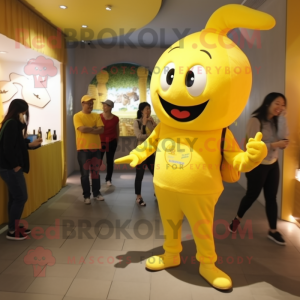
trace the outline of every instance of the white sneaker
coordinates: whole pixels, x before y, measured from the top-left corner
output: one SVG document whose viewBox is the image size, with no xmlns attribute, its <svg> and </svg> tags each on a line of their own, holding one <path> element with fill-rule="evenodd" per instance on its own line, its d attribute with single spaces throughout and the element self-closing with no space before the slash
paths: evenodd
<svg viewBox="0 0 300 300">
<path fill-rule="evenodd" d="M 90 198 L 85 198 L 84 201 L 85 204 L 87 205 L 91 204 L 91 202 Z"/>
<path fill-rule="evenodd" d="M 96 197 L 94 197 L 94 200 L 100 201 L 104 201 L 104 199 L 102 195 L 100 194 Z"/>
<path fill-rule="evenodd" d="M 107 186 L 112 186 L 112 185 L 111 181 L 108 181 L 106 182 Z"/>
</svg>

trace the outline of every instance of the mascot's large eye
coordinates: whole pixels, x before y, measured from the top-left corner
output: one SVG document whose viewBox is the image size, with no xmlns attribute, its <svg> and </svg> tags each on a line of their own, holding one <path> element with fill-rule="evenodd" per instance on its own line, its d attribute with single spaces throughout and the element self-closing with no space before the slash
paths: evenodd
<svg viewBox="0 0 300 300">
<path fill-rule="evenodd" d="M 161 86 L 164 91 L 166 91 L 169 89 L 173 82 L 175 74 L 175 65 L 174 63 L 170 63 L 163 69 L 160 80 Z"/>
<path fill-rule="evenodd" d="M 194 65 L 188 72 L 186 76 L 186 84 L 188 91 L 190 95 L 195 97 L 201 95 L 203 92 L 205 88 L 207 82 L 207 78 L 205 69 L 202 66 L 198 65 Z"/>
</svg>

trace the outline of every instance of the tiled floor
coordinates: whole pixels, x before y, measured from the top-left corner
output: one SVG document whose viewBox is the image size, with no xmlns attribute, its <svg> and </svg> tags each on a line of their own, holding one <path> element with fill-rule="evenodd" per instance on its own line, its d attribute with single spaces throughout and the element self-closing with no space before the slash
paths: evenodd
<svg viewBox="0 0 300 300">
<path fill-rule="evenodd" d="M 136 300 L 217 299 L 267 300 L 272 299 L 300 299 L 300 229 L 293 224 L 279 221 L 277 225 L 287 241 L 287 246 L 283 247 L 276 244 L 266 238 L 267 224 L 263 205 L 256 202 L 248 212 L 245 219 L 250 229 L 245 235 L 230 235 L 225 228 L 234 215 L 244 191 L 238 184 L 227 184 L 223 193 L 216 207 L 215 220 L 215 238 L 217 253 L 219 257 L 217 265 L 231 276 L 234 286 L 230 293 L 223 293 L 210 287 L 198 273 L 199 264 L 194 259 L 195 247 L 187 220 L 183 224 L 183 241 L 182 264 L 177 268 L 153 273 L 145 270 L 145 261 L 150 255 L 162 253 L 163 236 L 157 202 L 154 195 L 151 175 L 145 175 L 143 183 L 143 195 L 148 207 L 140 207 L 136 205 L 133 187 L 134 174 L 116 173 L 113 180 L 114 186 L 109 188 L 102 186 L 105 202 L 94 202 L 89 206 L 83 204 L 82 200 L 79 173 L 68 179 L 68 186 L 34 213 L 26 219 L 33 230 L 30 239 L 18 242 L 5 240 L 5 232 L 0 235 L 0 300 L 58 300 L 125 299 Z"/>
</svg>

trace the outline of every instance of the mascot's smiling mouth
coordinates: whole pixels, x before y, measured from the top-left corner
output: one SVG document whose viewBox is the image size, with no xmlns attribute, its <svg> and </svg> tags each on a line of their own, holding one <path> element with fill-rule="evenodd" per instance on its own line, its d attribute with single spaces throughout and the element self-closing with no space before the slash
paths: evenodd
<svg viewBox="0 0 300 300">
<path fill-rule="evenodd" d="M 182 122 L 186 122 L 191 121 L 197 118 L 204 110 L 209 100 L 201 104 L 193 106 L 177 106 L 170 103 L 166 101 L 159 95 L 158 95 L 160 99 L 162 106 L 169 116 L 177 121 Z"/>
</svg>

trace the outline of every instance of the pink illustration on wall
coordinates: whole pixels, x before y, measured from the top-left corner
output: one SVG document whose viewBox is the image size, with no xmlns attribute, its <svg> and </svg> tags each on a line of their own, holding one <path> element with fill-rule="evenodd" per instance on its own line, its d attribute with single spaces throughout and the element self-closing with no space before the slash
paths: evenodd
<svg viewBox="0 0 300 300">
<path fill-rule="evenodd" d="M 47 88 L 48 79 L 49 75 L 51 77 L 57 75 L 57 69 L 54 65 L 54 62 L 50 59 L 48 59 L 42 56 L 38 56 L 38 57 L 34 59 L 30 59 L 24 68 L 24 73 L 27 75 L 32 75 L 34 79 L 34 87 L 37 88 Z"/>
</svg>

